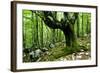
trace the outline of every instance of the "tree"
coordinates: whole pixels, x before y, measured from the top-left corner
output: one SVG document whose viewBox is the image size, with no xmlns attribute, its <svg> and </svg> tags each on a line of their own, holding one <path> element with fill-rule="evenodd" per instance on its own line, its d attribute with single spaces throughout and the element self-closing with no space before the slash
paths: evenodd
<svg viewBox="0 0 100 73">
<path fill-rule="evenodd" d="M 82 38 L 84 35 L 84 13 L 82 13 Z"/>
<path fill-rule="evenodd" d="M 66 46 L 75 46 L 76 44 L 76 38 L 73 27 L 74 27 L 74 25 L 78 17 L 78 13 L 64 12 L 63 13 L 63 17 L 64 15 L 63 19 L 62 17 L 60 21 L 57 20 L 54 15 L 56 13 L 48 11 L 43 11 L 42 14 L 36 13 L 37 15 L 41 17 L 45 24 L 46 25 L 50 28 L 53 29 L 60 29 L 62 32 L 63 30 L 63 32 L 65 36 L 66 42 Z"/>
<path fill-rule="evenodd" d="M 78 16 L 77 23 L 77 37 L 81 36 L 79 35 L 80 29 L 80 16 L 79 18 L 80 13 Z"/>
</svg>

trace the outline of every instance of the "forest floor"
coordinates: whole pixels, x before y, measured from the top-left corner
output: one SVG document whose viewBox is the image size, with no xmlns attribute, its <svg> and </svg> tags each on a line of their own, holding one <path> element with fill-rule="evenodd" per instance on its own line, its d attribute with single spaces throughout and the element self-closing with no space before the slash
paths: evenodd
<svg viewBox="0 0 100 73">
<path fill-rule="evenodd" d="M 78 48 L 72 47 L 73 48 L 69 47 L 65 47 L 67 46 L 64 44 L 60 44 L 60 45 L 55 47 L 51 49 L 45 53 L 44 52 L 43 56 L 42 56 L 36 61 L 59 61 L 74 60 L 86 60 L 91 58 L 91 52 L 90 47 L 91 49 L 90 45 L 91 47 L 90 42 L 90 38 L 86 37 L 82 38 L 78 38 L 77 40 L 78 44 Z"/>
</svg>

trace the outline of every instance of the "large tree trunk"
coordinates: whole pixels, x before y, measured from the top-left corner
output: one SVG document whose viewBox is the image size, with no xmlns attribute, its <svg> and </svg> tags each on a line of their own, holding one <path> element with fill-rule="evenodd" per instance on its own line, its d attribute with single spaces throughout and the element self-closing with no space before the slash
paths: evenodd
<svg viewBox="0 0 100 73">
<path fill-rule="evenodd" d="M 71 17 L 72 14 L 70 14 L 66 12 L 64 12 L 64 18 L 61 19 L 61 21 L 59 21 L 56 19 L 57 18 L 53 16 L 57 14 L 56 13 L 54 14 L 51 12 L 45 11 L 43 12 L 44 16 L 43 18 L 42 16 L 42 18 L 44 22 L 49 28 L 54 29 L 61 29 L 64 33 L 66 41 L 66 46 L 67 46 L 71 47 L 72 45 L 72 47 L 76 45 L 76 37 L 74 31 L 74 27 L 75 21 L 76 21 L 78 17 L 78 13 L 73 13 L 73 17 L 72 15 Z"/>
<path fill-rule="evenodd" d="M 69 25 L 65 28 L 67 29 L 63 29 L 63 32 L 65 36 L 66 42 L 66 46 L 72 47 L 76 45 L 77 45 L 76 42 L 76 37 L 74 31 L 74 29 Z"/>
</svg>

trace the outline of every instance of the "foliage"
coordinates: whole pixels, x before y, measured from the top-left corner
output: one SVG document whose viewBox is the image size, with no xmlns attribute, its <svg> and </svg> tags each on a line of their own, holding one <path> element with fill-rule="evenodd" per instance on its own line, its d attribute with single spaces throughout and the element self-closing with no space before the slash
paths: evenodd
<svg viewBox="0 0 100 73">
<path fill-rule="evenodd" d="M 23 43 L 23 62 L 43 61 L 53 61 L 61 57 L 71 54 L 79 52 L 80 52 L 82 48 L 85 51 L 90 51 L 90 43 L 91 43 L 89 38 L 91 38 L 91 15 L 90 13 L 74 12 L 67 12 L 49 11 L 41 11 L 27 10 L 23 10 Z M 34 59 L 30 57 L 30 52 L 34 52 L 39 49 L 42 51 L 40 56 L 38 57 L 34 57 Z"/>
</svg>

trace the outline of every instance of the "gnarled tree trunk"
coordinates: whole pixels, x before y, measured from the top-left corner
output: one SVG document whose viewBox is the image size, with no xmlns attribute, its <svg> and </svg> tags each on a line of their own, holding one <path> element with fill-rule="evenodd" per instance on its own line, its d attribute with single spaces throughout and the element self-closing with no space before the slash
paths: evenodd
<svg viewBox="0 0 100 73">
<path fill-rule="evenodd" d="M 55 18 L 53 13 L 49 11 L 44 11 L 43 13 L 43 17 L 42 15 L 41 17 L 45 24 L 46 25 L 50 28 L 53 29 L 58 29 L 62 30 L 65 36 L 66 42 L 66 46 L 67 46 L 71 47 L 72 45 L 72 47 L 78 44 L 76 42 L 76 37 L 74 31 L 74 25 L 78 17 L 78 13 L 69 14 L 69 12 L 64 12 L 63 15 L 64 13 L 64 18 L 61 19 L 61 21 L 59 21 Z"/>
<path fill-rule="evenodd" d="M 76 38 L 73 27 L 70 26 L 70 24 L 65 28 L 67 29 L 63 29 L 63 32 L 65 36 L 66 42 L 66 46 L 68 46 L 72 47 L 76 45 L 77 45 L 76 42 Z"/>
</svg>

